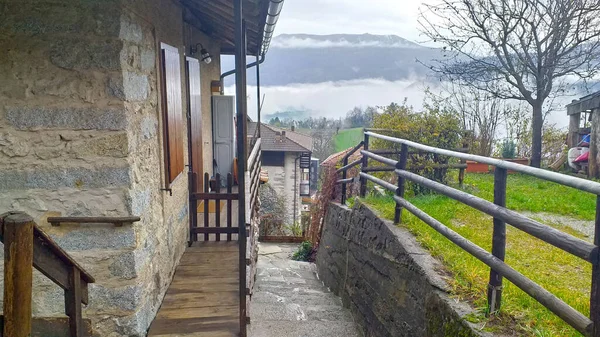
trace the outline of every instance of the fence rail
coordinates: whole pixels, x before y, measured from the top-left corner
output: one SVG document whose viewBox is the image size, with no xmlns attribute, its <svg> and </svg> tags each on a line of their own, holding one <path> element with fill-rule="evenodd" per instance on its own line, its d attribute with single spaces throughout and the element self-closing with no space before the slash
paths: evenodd
<svg viewBox="0 0 600 337">
<path fill-rule="evenodd" d="M 371 130 L 365 130 L 365 140 L 356 147 L 354 152 L 362 147 L 361 171 L 357 177 L 361 180 L 360 196 L 365 198 L 368 181 L 394 193 L 396 204 L 395 223 L 401 222 L 403 208 L 410 212 L 458 246 L 490 267 L 490 278 L 488 286 L 488 308 L 490 313 L 500 310 L 502 295 L 502 282 L 504 277 L 535 299 L 585 336 L 600 337 L 600 263 L 599 259 L 600 231 L 600 183 L 488 157 L 473 155 L 462 152 L 442 149 L 376 133 Z M 545 289 L 508 265 L 504 261 L 506 249 L 506 223 L 541 240 L 592 264 L 592 272 L 590 306 L 590 318 L 585 316 Z M 595 235 L 593 244 L 531 219 L 525 216 L 506 208 L 507 170 L 530 175 L 545 180 L 554 182 L 597 195 Z M 488 252 L 460 235 L 412 204 L 404 198 L 405 184 L 407 180 L 465 204 L 493 217 L 492 252 Z M 406 167 L 411 148 L 421 153 L 427 152 L 460 159 L 463 163 L 459 164 L 440 165 L 439 167 L 464 169 L 464 161 L 470 160 L 495 166 L 494 179 L 494 202 L 491 202 L 409 171 Z M 347 200 L 345 185 L 355 180 L 346 176 L 349 169 L 357 165 L 358 160 L 348 165 L 348 157 L 343 158 L 340 169 L 336 172 L 343 174 L 337 183 L 342 185 L 342 204 Z M 401 145 L 401 151 L 385 150 L 369 151 L 369 138 L 375 138 Z M 398 178 L 397 185 L 368 174 L 372 172 L 393 172 Z M 385 155 L 398 156 L 398 161 L 384 156 Z M 378 166 L 369 166 L 369 160 L 377 162 Z"/>
</svg>

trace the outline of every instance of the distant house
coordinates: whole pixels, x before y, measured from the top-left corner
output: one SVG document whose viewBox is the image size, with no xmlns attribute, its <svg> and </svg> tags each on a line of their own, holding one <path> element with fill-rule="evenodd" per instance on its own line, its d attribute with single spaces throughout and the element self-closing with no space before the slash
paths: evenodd
<svg viewBox="0 0 600 337">
<path fill-rule="evenodd" d="M 286 207 L 285 222 L 289 225 L 299 222 L 302 210 L 302 196 L 310 196 L 310 162 L 313 144 L 312 137 L 299 132 L 279 128 L 266 124 L 261 124 L 262 169 L 268 173 L 270 186 L 276 191 L 277 195 L 284 199 Z M 253 135 L 256 129 L 257 123 L 251 121 L 248 125 L 248 134 Z"/>
</svg>

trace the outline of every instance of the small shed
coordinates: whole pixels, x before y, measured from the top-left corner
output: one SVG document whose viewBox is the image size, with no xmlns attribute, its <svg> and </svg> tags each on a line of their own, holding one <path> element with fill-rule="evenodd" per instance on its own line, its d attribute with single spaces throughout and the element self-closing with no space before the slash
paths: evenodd
<svg viewBox="0 0 600 337">
<path fill-rule="evenodd" d="M 588 176 L 594 178 L 600 178 L 600 91 L 594 93 L 573 101 L 567 105 L 567 113 L 570 118 L 567 144 L 569 148 L 577 147 L 585 135 L 590 134 L 590 140 L 589 167 Z M 591 126 L 587 127 L 587 122 L 591 122 Z"/>
</svg>

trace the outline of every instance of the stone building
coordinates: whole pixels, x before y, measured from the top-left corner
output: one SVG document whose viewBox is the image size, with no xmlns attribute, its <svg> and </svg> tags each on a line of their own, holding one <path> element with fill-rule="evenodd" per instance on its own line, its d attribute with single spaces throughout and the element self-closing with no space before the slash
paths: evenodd
<svg viewBox="0 0 600 337">
<path fill-rule="evenodd" d="M 267 172 L 269 177 L 269 184 L 273 189 L 285 206 L 284 224 L 289 226 L 300 222 L 302 210 L 302 196 L 308 196 L 307 192 L 309 187 L 309 169 L 300 167 L 300 160 L 303 155 L 309 159 L 312 152 L 312 138 L 300 132 L 278 128 L 267 124 L 262 124 L 261 129 L 262 166 L 263 170 Z M 257 128 L 257 123 L 252 122 L 248 124 L 248 131 L 250 135 Z"/>
<path fill-rule="evenodd" d="M 160 305 L 188 239 L 188 153 L 192 155 L 192 170 L 199 175 L 212 170 L 211 82 L 220 80 L 220 55 L 234 53 L 233 0 L 206 1 L 200 0 L 115 0 L 93 1 L 56 0 L 7 1 L 0 3 L 0 205 L 2 211 L 23 211 L 34 217 L 36 223 L 96 279 L 90 290 L 90 302 L 83 315 L 92 320 L 94 331 L 100 336 L 144 336 Z M 258 56 L 267 50 L 270 32 L 265 31 L 268 10 L 273 2 L 269 0 L 244 0 L 248 54 Z M 64 314 L 63 290 L 37 273 L 34 279 L 34 316 L 51 316 Z M 141 221 L 119 227 L 101 224 L 49 226 L 46 217 L 59 216 L 141 216 Z M 209 53 L 213 62 L 202 62 Z"/>
</svg>

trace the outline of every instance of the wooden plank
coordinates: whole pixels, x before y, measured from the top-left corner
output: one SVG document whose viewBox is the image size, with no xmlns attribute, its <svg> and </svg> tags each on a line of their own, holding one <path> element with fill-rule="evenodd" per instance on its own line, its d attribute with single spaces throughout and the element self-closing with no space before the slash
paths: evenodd
<svg viewBox="0 0 600 337">
<path fill-rule="evenodd" d="M 239 332 L 239 323 L 236 316 L 225 316 L 223 317 L 211 317 L 199 319 L 200 318 L 181 319 L 155 320 L 152 325 L 148 334 L 148 336 L 159 336 L 164 335 L 173 337 L 174 336 L 180 336 L 183 334 L 199 333 L 194 336 L 201 336 L 212 337 L 214 332 L 223 333 L 229 332 L 234 336 Z"/>
<path fill-rule="evenodd" d="M 156 318 L 157 320 L 172 319 L 202 318 L 207 317 L 235 317 L 237 320 L 238 307 L 234 305 L 235 306 L 227 306 L 205 307 L 197 307 L 182 309 L 168 309 L 160 310 Z"/>
<path fill-rule="evenodd" d="M 200 286 L 197 282 L 177 283 L 171 284 L 167 292 L 167 295 L 173 294 L 192 293 L 199 293 L 224 292 L 237 291 L 238 284 L 236 279 L 227 280 L 226 279 L 221 281 L 223 282 L 202 285 Z"/>
<path fill-rule="evenodd" d="M 235 262 L 237 257 L 236 254 L 224 254 L 217 252 L 211 252 L 207 253 L 194 253 L 184 254 L 180 260 L 179 266 L 194 266 L 200 264 L 207 264 L 216 263 L 216 264 L 223 263 L 221 264 L 231 263 Z"/>
<path fill-rule="evenodd" d="M 227 306 L 236 306 L 239 304 L 238 300 L 238 291 L 230 291 L 226 292 L 198 293 L 192 293 L 170 294 L 169 296 L 165 296 L 161 307 L 174 309 L 206 307 Z"/>
<path fill-rule="evenodd" d="M 220 222 L 221 220 L 221 207 L 216 207 L 215 216 L 215 226 L 218 228 L 222 227 L 221 226 Z M 216 193 L 220 195 L 221 185 L 221 177 L 219 173 L 217 173 L 216 176 Z M 216 236 L 216 240 L 214 241 L 220 241 L 221 237 L 221 233 L 217 233 Z"/>
<path fill-rule="evenodd" d="M 232 234 L 236 234 L 240 231 L 238 227 L 199 227 L 197 228 L 193 228 L 192 231 L 194 233 L 204 233 L 205 235 L 212 234 L 225 234 L 229 233 Z"/>
<path fill-rule="evenodd" d="M 193 192 L 192 197 L 197 200 L 238 200 L 238 194 L 220 193 L 210 193 L 206 190 L 205 193 L 194 193 Z"/>
<path fill-rule="evenodd" d="M 204 202 L 204 228 L 210 227 L 209 226 L 209 207 L 208 202 Z M 209 175 L 207 172 L 204 175 L 204 194 L 208 194 L 209 192 L 209 186 L 210 182 Z M 209 234 L 205 232 L 204 237 L 204 241 L 209 241 Z M 199 227 L 198 227 L 194 229 L 201 228 Z"/>
<path fill-rule="evenodd" d="M 32 326 L 32 292 L 33 266 L 33 238 L 34 222 L 32 218 L 24 213 L 17 213 L 6 216 L 3 221 L 4 263 L 4 318 L 3 335 L 13 337 L 30 337 Z"/>
<path fill-rule="evenodd" d="M 232 227 L 232 202 L 231 200 L 227 200 L 227 226 L 228 228 Z M 230 194 L 232 193 L 233 179 L 232 173 L 228 173 L 227 182 L 227 193 Z M 232 237 L 232 233 L 227 233 L 227 241 L 231 241 Z M 236 196 L 237 198 L 237 193 Z"/>
<path fill-rule="evenodd" d="M 197 242 L 187 249 L 186 250 L 186 254 L 189 252 L 200 251 L 223 252 L 227 251 L 234 252 L 238 252 L 239 248 L 236 241 L 232 241 L 230 242 Z"/>
<path fill-rule="evenodd" d="M 58 226 L 62 223 L 75 223 L 82 224 L 80 223 L 109 224 L 113 224 L 116 226 L 121 226 L 125 223 L 131 223 L 140 221 L 142 219 L 138 216 L 127 216 L 123 217 L 48 217 L 47 220 L 52 226 Z"/>
<path fill-rule="evenodd" d="M 188 269 L 178 269 L 177 272 L 181 277 L 202 277 L 213 276 L 215 273 L 215 268 L 213 265 L 211 268 L 207 268 L 191 267 Z M 223 266 L 223 272 L 234 273 L 238 270 L 237 263 L 235 267 L 225 269 Z M 187 268 L 189 267 L 181 267 L 183 268 Z"/>
</svg>

